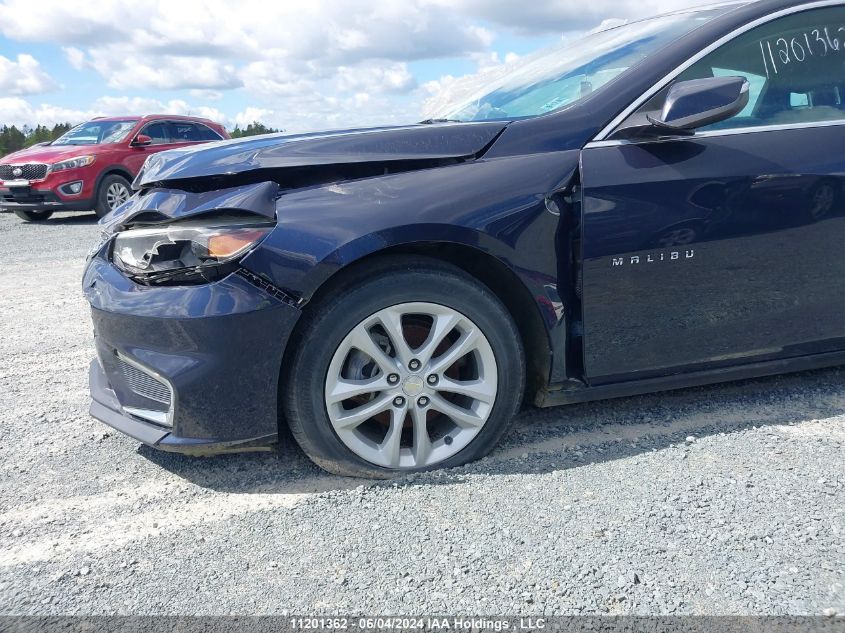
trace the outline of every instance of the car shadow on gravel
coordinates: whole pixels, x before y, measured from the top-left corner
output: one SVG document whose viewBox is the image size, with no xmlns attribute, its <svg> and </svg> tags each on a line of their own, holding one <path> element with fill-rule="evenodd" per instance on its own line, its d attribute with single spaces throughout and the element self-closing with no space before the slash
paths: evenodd
<svg viewBox="0 0 845 633">
<path fill-rule="evenodd" d="M 141 455 L 163 468 L 202 487 L 223 492 L 251 494 L 304 494 L 356 488 L 361 485 L 456 485 L 478 475 L 540 474 L 582 467 L 664 449 L 678 450 L 680 460 L 691 443 L 709 436 L 737 432 L 755 427 L 784 425 L 845 415 L 845 386 L 842 369 L 831 369 L 547 409 L 528 408 L 518 416 L 510 433 L 490 456 L 460 468 L 408 475 L 382 482 L 333 476 L 319 469 L 306 457 L 287 433 L 276 448 L 266 452 L 232 454 L 200 458 L 162 452 L 143 446 L 138 449 Z"/>
</svg>

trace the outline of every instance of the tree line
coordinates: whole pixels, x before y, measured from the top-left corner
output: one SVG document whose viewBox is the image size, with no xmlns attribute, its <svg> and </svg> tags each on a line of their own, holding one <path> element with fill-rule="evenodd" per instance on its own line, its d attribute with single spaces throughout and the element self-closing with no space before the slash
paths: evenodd
<svg viewBox="0 0 845 633">
<path fill-rule="evenodd" d="M 33 128 L 26 125 L 21 128 L 5 125 L 0 128 L 0 157 L 40 143 L 53 141 L 63 135 L 73 127 L 70 123 L 58 123 L 51 128 L 43 125 L 38 125 Z M 260 122 L 255 121 L 242 128 L 237 125 L 229 132 L 233 139 L 262 134 L 273 133 L 281 131 L 267 126 Z"/>
<path fill-rule="evenodd" d="M 4 125 L 0 129 L 0 156 L 4 155 L 29 147 L 38 143 L 46 142 L 54 140 L 68 131 L 72 127 L 70 123 L 61 123 L 55 125 L 51 128 L 41 125 L 37 125 L 34 129 L 28 126 L 24 126 L 20 129 L 13 125 L 12 126 Z"/>
</svg>

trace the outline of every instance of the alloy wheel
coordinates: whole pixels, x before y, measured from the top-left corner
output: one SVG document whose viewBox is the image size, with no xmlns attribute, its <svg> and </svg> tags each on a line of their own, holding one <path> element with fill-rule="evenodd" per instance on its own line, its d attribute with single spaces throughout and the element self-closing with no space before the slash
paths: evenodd
<svg viewBox="0 0 845 633">
<path fill-rule="evenodd" d="M 106 192 L 106 199 L 109 209 L 113 210 L 128 200 L 130 196 L 129 188 L 124 184 L 116 181 L 109 186 Z"/>
<path fill-rule="evenodd" d="M 463 314 L 445 306 L 429 303 L 404 303 L 381 310 L 359 323 L 344 339 L 334 354 L 328 370 L 325 388 L 325 403 L 332 426 L 339 439 L 359 457 L 374 465 L 396 469 L 424 468 L 442 462 L 465 448 L 479 433 L 487 421 L 496 399 L 498 379 L 496 360 L 491 345 L 479 327 Z"/>
</svg>

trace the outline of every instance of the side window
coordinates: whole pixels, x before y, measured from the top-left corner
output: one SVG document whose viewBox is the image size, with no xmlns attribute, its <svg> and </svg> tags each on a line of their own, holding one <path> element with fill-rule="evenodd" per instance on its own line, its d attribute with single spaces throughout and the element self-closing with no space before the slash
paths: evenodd
<svg viewBox="0 0 845 633">
<path fill-rule="evenodd" d="M 214 141 L 221 140 L 222 136 L 210 128 L 204 125 L 200 124 L 194 124 L 197 136 L 196 135 L 196 140 L 201 141 Z"/>
<path fill-rule="evenodd" d="M 170 142 L 168 137 L 167 126 L 166 122 L 156 122 L 148 124 L 148 125 L 140 132 L 152 138 L 152 145 L 165 144 Z"/>
<path fill-rule="evenodd" d="M 195 130 L 193 124 L 185 122 L 173 122 L 171 125 L 171 137 L 174 143 L 190 142 L 195 140 Z"/>
<path fill-rule="evenodd" d="M 751 85 L 749 104 L 741 113 L 731 119 L 701 129 L 726 129 L 819 122 L 845 119 L 845 7 L 810 10 L 784 17 L 749 31 L 711 53 L 682 73 L 675 81 L 680 81 L 717 76 L 744 76 Z M 661 109 L 668 87 L 643 106 L 640 111 L 645 112 Z"/>
<path fill-rule="evenodd" d="M 220 140 L 221 137 L 206 126 L 199 124 L 188 122 L 175 122 L 171 126 L 172 130 L 171 134 L 174 142 L 196 142 L 216 140 Z"/>
</svg>

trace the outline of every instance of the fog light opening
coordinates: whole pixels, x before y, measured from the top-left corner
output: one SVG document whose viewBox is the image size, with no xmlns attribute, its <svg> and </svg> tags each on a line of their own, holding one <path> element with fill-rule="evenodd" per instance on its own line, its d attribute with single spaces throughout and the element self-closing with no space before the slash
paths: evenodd
<svg viewBox="0 0 845 633">
<path fill-rule="evenodd" d="M 82 191 L 83 185 L 83 181 L 77 181 L 70 183 L 66 184 L 61 187 L 63 193 L 70 195 L 78 195 Z"/>
</svg>

